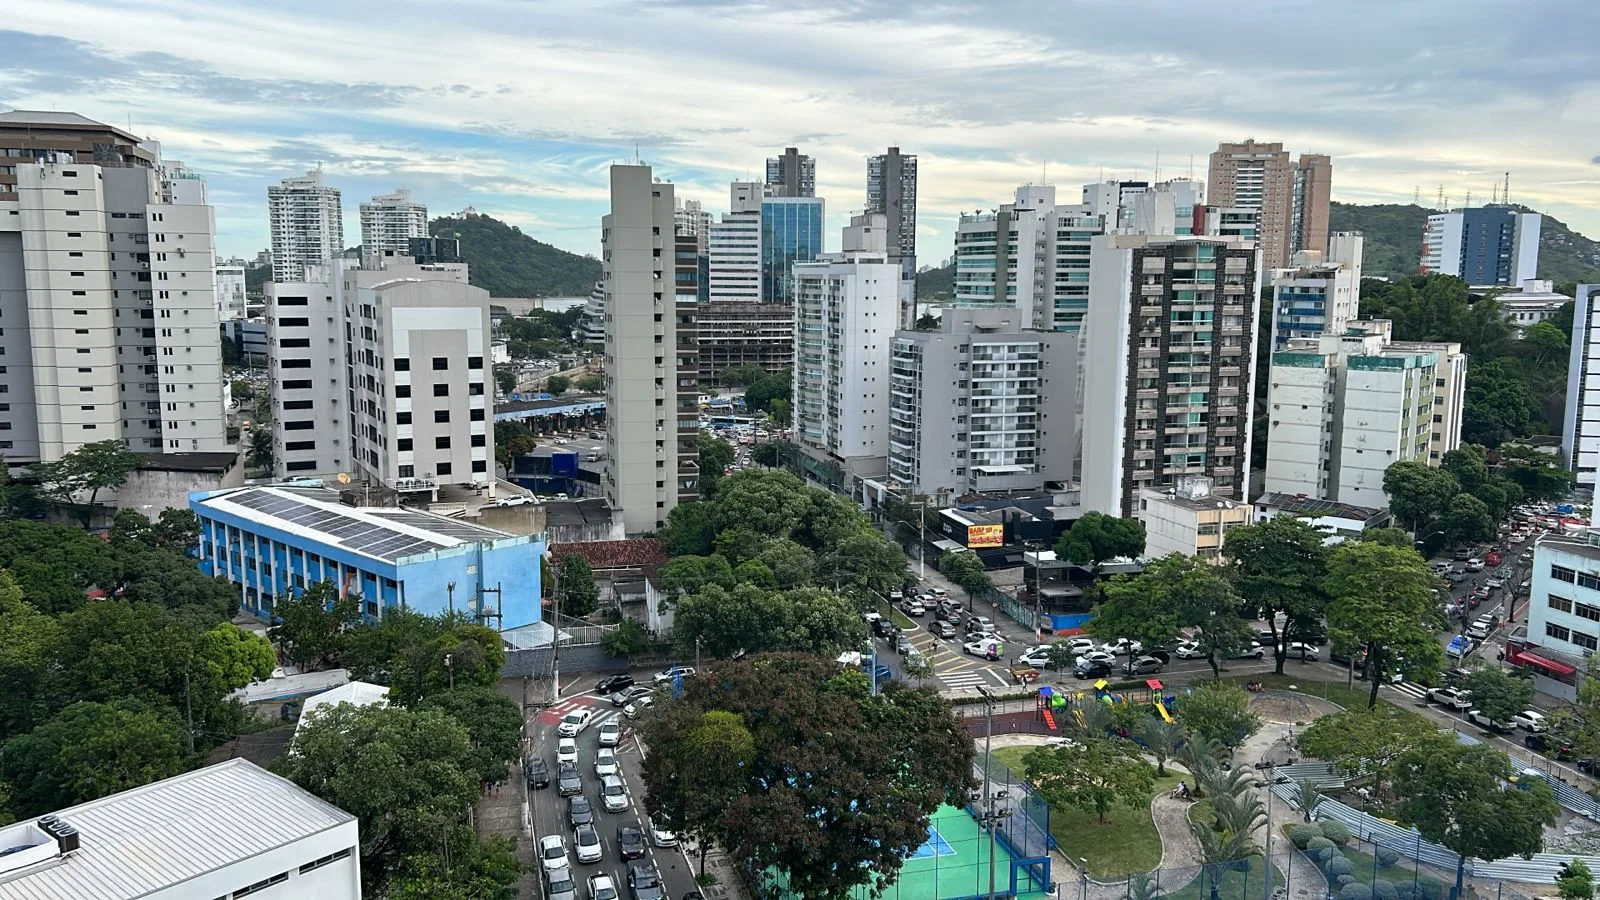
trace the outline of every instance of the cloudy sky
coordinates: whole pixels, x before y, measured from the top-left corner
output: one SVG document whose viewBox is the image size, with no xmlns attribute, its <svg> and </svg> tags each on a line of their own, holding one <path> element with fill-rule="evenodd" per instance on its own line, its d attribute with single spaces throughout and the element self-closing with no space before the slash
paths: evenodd
<svg viewBox="0 0 1600 900">
<path fill-rule="evenodd" d="M 817 157 L 818 192 L 829 200 L 831 247 L 849 213 L 864 204 L 865 157 L 891 144 L 919 155 L 921 258 L 930 263 L 948 255 L 955 214 L 1005 201 L 1018 183 L 1048 179 L 1073 199 L 1080 184 L 1104 176 L 1139 177 L 1205 174 L 1206 155 L 1219 141 L 1253 137 L 1335 157 L 1334 198 L 1351 202 L 1403 202 L 1483 198 L 1509 169 L 1512 196 L 1600 238 L 1600 69 L 1595 66 L 1600 4 L 1590 0 L 1264 0 L 1221 6 L 1190 0 L 1051 0 L 949 4 L 911 0 L 793 0 L 776 4 L 697 0 L 457 0 L 416 3 L 399 0 L 41 0 L 8 4 L 0 25 L 0 108 L 68 109 L 152 137 L 209 179 L 223 254 L 248 255 L 266 245 L 265 185 L 318 164 L 344 193 L 349 243 L 357 242 L 356 204 L 373 194 L 407 186 L 438 215 L 474 205 L 564 249 L 597 254 L 608 163 L 638 154 L 687 196 L 724 210 L 729 179 L 761 176 L 764 158 L 792 144 Z"/>
</svg>

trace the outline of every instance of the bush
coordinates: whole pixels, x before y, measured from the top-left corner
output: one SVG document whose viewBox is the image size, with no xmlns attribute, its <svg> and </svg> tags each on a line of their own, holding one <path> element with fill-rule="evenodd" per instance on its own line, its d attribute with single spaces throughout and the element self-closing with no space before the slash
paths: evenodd
<svg viewBox="0 0 1600 900">
<path fill-rule="evenodd" d="M 1333 843 L 1326 838 L 1319 835 L 1308 843 L 1306 852 L 1312 859 L 1320 864 L 1325 863 L 1333 857 L 1337 852 Z"/>
<path fill-rule="evenodd" d="M 1371 891 L 1366 885 L 1359 882 L 1353 882 L 1343 886 L 1340 891 L 1339 897 L 1343 900 L 1373 900 L 1373 896 Z"/>
<path fill-rule="evenodd" d="M 1326 819 L 1318 823 L 1323 835 L 1338 845 L 1345 845 L 1351 838 L 1351 832 L 1343 823 L 1332 819 Z"/>
<path fill-rule="evenodd" d="M 1312 840 L 1324 836 L 1319 826 L 1315 824 L 1302 824 L 1294 826 L 1291 830 L 1290 835 L 1291 841 L 1297 849 L 1306 850 Z"/>
<path fill-rule="evenodd" d="M 1374 854 L 1379 868 L 1387 868 L 1396 865 L 1399 861 L 1401 856 L 1399 852 L 1391 848 L 1385 847 L 1377 847 Z"/>
<path fill-rule="evenodd" d="M 1352 874 L 1355 869 L 1349 859 L 1341 855 L 1335 855 L 1327 862 L 1327 873 L 1331 876 L 1337 877 L 1341 875 Z"/>
<path fill-rule="evenodd" d="M 1339 875 L 1335 880 L 1335 884 L 1340 887 L 1349 884 L 1357 882 L 1358 880 L 1353 874 Z"/>
<path fill-rule="evenodd" d="M 1419 896 L 1415 890 L 1412 883 L 1408 881 L 1397 882 L 1392 884 L 1396 891 L 1397 900 L 1416 900 Z"/>
<path fill-rule="evenodd" d="M 1375 900 L 1398 900 L 1398 892 L 1394 883 L 1381 879 L 1375 879 L 1371 885 L 1370 889 Z"/>
<path fill-rule="evenodd" d="M 1416 881 L 1416 889 L 1417 900 L 1441 900 L 1445 892 L 1443 883 L 1429 878 Z"/>
</svg>

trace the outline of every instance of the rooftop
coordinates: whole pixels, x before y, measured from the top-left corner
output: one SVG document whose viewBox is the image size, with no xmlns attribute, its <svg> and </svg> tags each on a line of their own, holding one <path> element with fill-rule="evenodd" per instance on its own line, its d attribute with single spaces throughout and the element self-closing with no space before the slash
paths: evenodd
<svg viewBox="0 0 1600 900">
<path fill-rule="evenodd" d="M 338 493 L 322 488 L 255 486 L 191 495 L 191 505 L 198 509 L 230 514 L 279 530 L 343 548 L 391 565 L 402 558 L 474 543 L 491 542 L 513 537 L 506 533 L 430 513 L 403 508 L 354 507 L 341 505 Z"/>
<path fill-rule="evenodd" d="M 150 895 L 244 859 L 314 836 L 353 821 L 354 817 L 287 781 L 243 759 L 234 759 L 60 811 L 54 815 L 78 831 L 81 841 L 79 850 L 36 869 L 19 871 L 0 884 L 0 900 L 119 900 Z M 39 834 L 32 821 L 0 831 L 0 844 L 11 845 L 7 838 L 22 838 L 29 829 Z"/>
<path fill-rule="evenodd" d="M 515 401 L 495 404 L 495 413 L 500 413 L 547 410 L 551 410 L 594 403 L 605 404 L 605 397 L 601 395 L 571 395 L 550 399 Z"/>
<path fill-rule="evenodd" d="M 182 452 L 178 453 L 139 453 L 144 460 L 140 469 L 148 470 L 193 472 L 226 472 L 239 464 L 239 454 L 226 452 Z"/>
<path fill-rule="evenodd" d="M 644 568 L 664 565 L 668 559 L 663 542 L 655 538 L 632 539 L 562 544 L 551 549 L 551 563 L 558 566 L 568 556 L 575 555 L 583 557 L 594 570 L 624 568 Z"/>
<path fill-rule="evenodd" d="M 1294 514 L 1309 516 L 1329 516 L 1372 523 L 1390 517 L 1387 509 L 1363 507 L 1341 502 L 1316 498 L 1306 495 L 1271 492 L 1262 495 L 1253 502 L 1257 508 L 1270 507 Z"/>
<path fill-rule="evenodd" d="M 0 126 L 83 129 L 103 130 L 116 133 L 137 144 L 139 139 L 121 129 L 88 118 L 76 113 L 55 111 L 27 110 L 18 109 L 0 113 Z"/>
</svg>

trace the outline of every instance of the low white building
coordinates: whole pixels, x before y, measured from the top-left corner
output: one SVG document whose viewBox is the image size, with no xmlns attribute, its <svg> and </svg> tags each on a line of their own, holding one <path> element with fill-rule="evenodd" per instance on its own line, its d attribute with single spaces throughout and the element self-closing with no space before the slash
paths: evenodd
<svg viewBox="0 0 1600 900">
<path fill-rule="evenodd" d="M 1367 529 L 1385 527 L 1392 524 L 1393 516 L 1387 509 L 1364 507 L 1306 496 L 1277 493 L 1265 493 L 1253 501 L 1253 521 L 1258 523 L 1284 515 L 1305 519 L 1311 524 L 1327 533 L 1323 543 L 1333 544 L 1358 535 Z"/>
<path fill-rule="evenodd" d="M 1494 295 L 1500 305 L 1506 321 L 1513 327 L 1519 339 L 1530 326 L 1555 318 L 1566 304 L 1575 299 L 1554 291 L 1554 283 L 1549 280 L 1528 280 L 1521 283 L 1518 290 Z"/>
<path fill-rule="evenodd" d="M 1328 253 L 1303 251 L 1294 254 L 1291 260 L 1293 268 L 1273 271 L 1273 300 L 1272 347 L 1273 351 L 1286 349 L 1290 340 L 1342 333 L 1348 323 L 1357 318 L 1362 271 L 1363 235 L 1353 232 L 1339 232 L 1330 236 Z"/>
<path fill-rule="evenodd" d="M 1506 641 L 1506 663 L 1528 669 L 1535 676 L 1535 689 L 1569 700 L 1576 700 L 1577 670 L 1588 667 L 1590 658 L 1600 647 L 1600 528 L 1591 528 L 1584 534 L 1573 536 L 1547 536 L 1539 539 L 1535 545 L 1525 634 Z"/>
<path fill-rule="evenodd" d="M 1233 499 L 1212 496 L 1212 480 L 1202 476 L 1185 476 L 1178 479 L 1175 487 L 1167 489 L 1144 488 L 1140 492 L 1136 516 L 1145 525 L 1146 535 L 1145 557 L 1154 559 L 1174 553 L 1200 557 L 1208 561 L 1220 561 L 1228 532 L 1250 523 L 1250 507 Z"/>
<path fill-rule="evenodd" d="M 253 900 L 359 900 L 361 894 L 358 819 L 284 779 L 242 759 L 234 759 L 19 823 L 0 830 L 0 900 L 214 900 L 249 896 Z"/>
</svg>

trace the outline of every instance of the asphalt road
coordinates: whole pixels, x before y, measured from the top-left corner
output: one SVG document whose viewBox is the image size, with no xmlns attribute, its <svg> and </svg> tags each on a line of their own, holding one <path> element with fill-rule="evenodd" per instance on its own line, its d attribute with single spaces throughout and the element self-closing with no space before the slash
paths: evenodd
<svg viewBox="0 0 1600 900">
<path fill-rule="evenodd" d="M 531 733 L 531 752 L 544 759 L 551 771 L 552 781 L 550 788 L 529 791 L 529 819 L 534 829 L 534 845 L 547 834 L 559 834 L 565 839 L 580 898 L 588 900 L 586 879 L 593 874 L 609 874 L 623 897 L 629 896 L 626 881 L 628 867 L 638 861 L 624 862 L 617 851 L 617 826 L 628 822 L 644 828 L 642 749 L 619 710 L 612 707 L 608 699 L 581 692 L 537 713 Z M 583 777 L 583 793 L 594 811 L 596 827 L 606 851 L 600 863 L 578 864 L 567 814 L 567 798 L 560 797 L 555 783 L 557 730 L 560 719 L 573 709 L 586 706 L 596 709 L 597 715 L 578 737 L 578 768 Z M 630 799 L 629 809 L 621 813 L 606 812 L 599 796 L 600 779 L 593 774 L 600 724 L 613 718 L 624 723 L 623 742 L 615 749 Z M 645 860 L 652 862 L 660 873 L 668 896 L 675 900 L 696 889 L 691 864 L 681 846 L 672 848 L 649 847 Z M 599 675 L 582 683 L 581 688 L 592 688 Z M 542 878 L 538 896 L 544 897 Z"/>
</svg>

